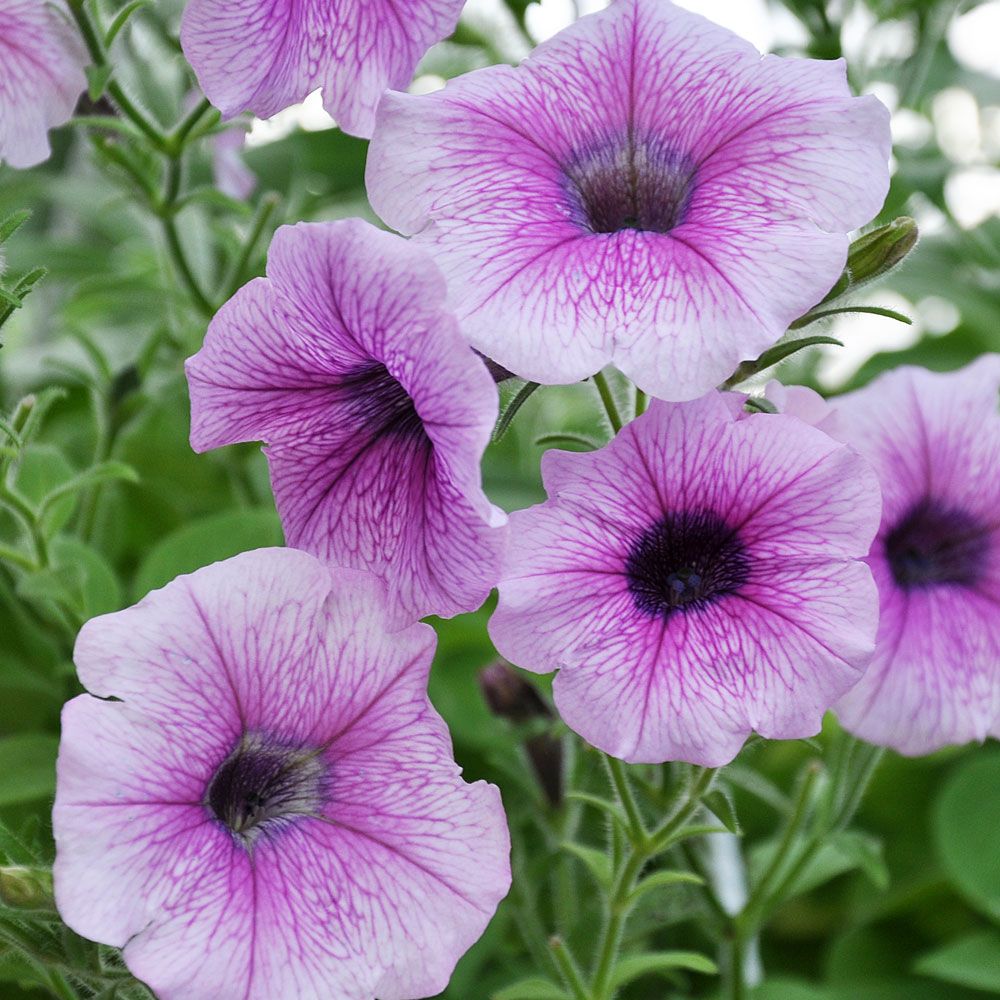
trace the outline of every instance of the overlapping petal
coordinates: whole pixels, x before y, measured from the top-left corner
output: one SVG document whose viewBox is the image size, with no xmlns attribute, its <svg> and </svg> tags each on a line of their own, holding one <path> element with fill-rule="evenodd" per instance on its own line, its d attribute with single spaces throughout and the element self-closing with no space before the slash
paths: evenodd
<svg viewBox="0 0 1000 1000">
<path fill-rule="evenodd" d="M 881 618 L 875 657 L 862 682 L 837 705 L 842 724 L 863 738 L 911 754 L 923 754 L 947 745 L 983 739 L 1000 721 L 1000 494 L 1000 410 L 1000 357 L 991 354 L 960 371 L 946 374 L 904 367 L 875 380 L 870 386 L 835 401 L 838 434 L 869 459 L 879 478 L 885 500 L 883 520 L 869 560 L 880 590 Z M 925 510 L 923 527 L 905 530 Z"/>
<path fill-rule="evenodd" d="M 248 109 L 261 117 L 269 117 L 321 88 L 325 108 L 345 131 L 358 136 L 370 136 L 379 99 L 387 88 L 403 88 L 409 83 L 418 62 L 430 46 L 448 36 L 454 29 L 465 0 L 418 0 L 401 7 L 396 0 L 371 0 L 361 3 L 350 0 L 192 0 L 186 8 L 181 31 L 182 46 L 207 96 L 227 117 Z"/>
<path fill-rule="evenodd" d="M 388 223 L 428 247 L 449 280 L 452 302 L 472 343 L 523 377 L 548 382 L 572 382 L 613 361 L 644 389 L 667 399 L 694 399 L 728 376 L 740 360 L 758 355 L 832 286 L 846 260 L 847 232 L 876 214 L 888 188 L 888 112 L 873 98 L 851 98 L 843 64 L 763 57 L 734 35 L 664 0 L 617 0 L 609 9 L 582 19 L 542 46 L 518 68 L 494 67 L 470 73 L 430 96 L 387 95 L 380 108 L 367 171 L 372 205 Z"/>
<path fill-rule="evenodd" d="M 434 633 L 422 624 L 389 634 L 381 589 L 368 574 L 329 571 L 307 553 L 274 548 L 250 553 L 179 579 L 130 610 L 89 622 L 77 648 L 81 675 L 95 693 L 122 699 L 111 703 L 82 695 L 65 708 L 55 811 L 57 901 L 65 921 L 85 936 L 123 948 L 127 965 L 165 1000 L 270 1000 L 276 996 L 401 1000 L 442 990 L 458 957 L 479 936 L 509 885 L 508 838 L 496 788 L 462 783 L 445 726 L 425 696 Z M 315 810 L 265 822 L 261 838 L 245 843 L 220 820 L 209 791 L 235 744 L 249 736 L 273 747 L 298 746 L 320 758 L 329 775 Z"/>
<path fill-rule="evenodd" d="M 267 277 L 250 283 L 222 308 L 211 325 L 203 349 L 186 364 L 192 399 L 192 444 L 198 451 L 237 441 L 265 440 L 277 504 L 289 543 L 308 550 L 334 564 L 371 570 L 386 581 L 394 602 L 409 618 L 471 610 L 483 602 L 497 577 L 504 516 L 489 503 L 481 489 L 480 460 L 497 414 L 497 390 L 484 366 L 461 338 L 453 316 L 443 308 L 444 281 L 425 254 L 402 240 L 356 219 L 342 222 L 288 227 L 278 232 L 270 250 Z"/>
<path fill-rule="evenodd" d="M 878 603 L 870 573 L 861 561 L 877 528 L 880 506 L 877 486 L 865 463 L 847 448 L 791 416 L 741 415 L 718 393 L 690 403 L 656 403 L 601 451 L 582 454 L 548 452 L 542 466 L 549 501 L 512 516 L 511 538 L 491 633 L 499 650 L 519 666 L 542 672 L 556 669 L 555 702 L 568 723 L 597 747 L 629 761 L 685 760 L 715 766 L 732 759 L 751 729 L 776 739 L 815 734 L 824 710 L 858 680 L 872 652 Z M 682 589 L 697 567 L 696 588 L 711 576 L 716 585 L 679 606 L 651 609 L 636 592 L 635 559 L 645 535 L 666 519 L 673 519 L 670 540 L 640 569 Z M 697 546 L 723 552 L 714 563 Z M 671 545 L 680 562 L 670 566 Z"/>
<path fill-rule="evenodd" d="M 88 61 L 83 41 L 73 25 L 68 12 L 60 3 L 43 0 L 0 0 L 0 160 L 18 168 L 30 167 L 47 159 L 50 153 L 48 130 L 69 120 L 79 97 L 86 88 L 84 68 Z"/>
</svg>

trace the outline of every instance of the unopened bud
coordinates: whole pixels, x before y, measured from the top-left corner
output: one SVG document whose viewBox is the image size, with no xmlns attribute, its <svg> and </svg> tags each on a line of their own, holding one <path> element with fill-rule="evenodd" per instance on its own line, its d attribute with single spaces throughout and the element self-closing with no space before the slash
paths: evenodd
<svg viewBox="0 0 1000 1000">
<path fill-rule="evenodd" d="M 478 677 L 487 704 L 493 714 L 517 724 L 524 724 L 537 719 L 552 718 L 552 712 L 535 688 L 512 668 L 500 661 L 483 669 Z M 562 801 L 563 781 L 563 750 L 561 741 L 547 732 L 540 732 L 525 739 L 525 748 L 537 781 L 550 805 L 557 808 Z"/>
<path fill-rule="evenodd" d="M 21 866 L 2 866 L 0 870 L 0 905 L 13 909 L 24 910 L 54 910 L 52 875 L 50 869 Z"/>
<path fill-rule="evenodd" d="M 900 217 L 888 224 L 863 235 L 853 242 L 850 248 L 847 265 L 851 286 L 855 287 L 878 278 L 897 266 L 906 257 L 918 241 L 918 226 L 912 218 Z"/>
<path fill-rule="evenodd" d="M 513 373 L 482 353 L 477 351 L 479 355 L 496 384 L 516 377 Z"/>
<path fill-rule="evenodd" d="M 487 704 L 493 714 L 517 723 L 522 723 L 535 718 L 550 717 L 552 713 L 533 685 L 523 678 L 511 667 L 498 661 L 483 669 L 479 676 L 480 685 Z"/>
</svg>

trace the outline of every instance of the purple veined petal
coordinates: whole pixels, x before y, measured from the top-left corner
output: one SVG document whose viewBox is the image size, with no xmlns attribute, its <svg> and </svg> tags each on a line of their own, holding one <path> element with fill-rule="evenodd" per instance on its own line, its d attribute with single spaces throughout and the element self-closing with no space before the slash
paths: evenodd
<svg viewBox="0 0 1000 1000">
<path fill-rule="evenodd" d="M 86 84 L 84 68 L 88 61 L 83 42 L 72 23 L 69 13 L 61 4 L 44 0 L 0 0 L 0 160 L 16 168 L 31 167 L 47 159 L 50 153 L 47 131 L 68 121 Z"/>
<path fill-rule="evenodd" d="M 867 675 L 836 706 L 842 725 L 863 738 L 914 755 L 973 740 L 981 740 L 997 726 L 1000 704 L 998 609 L 1000 605 L 1000 412 L 1000 356 L 988 355 L 959 371 L 944 374 L 903 367 L 882 376 L 863 389 L 834 400 L 837 434 L 870 461 L 879 479 L 885 500 L 881 527 L 869 560 L 879 587 L 881 615 L 875 655 Z"/>
<path fill-rule="evenodd" d="M 288 540 L 333 564 L 368 570 L 383 578 L 403 619 L 434 613 L 447 616 L 479 607 L 497 578 L 505 517 L 484 497 L 479 464 L 496 418 L 499 395 L 489 372 L 459 335 L 454 317 L 443 306 L 446 287 L 428 256 L 402 239 L 355 219 L 344 222 L 287 227 L 277 232 L 269 255 L 268 276 L 246 285 L 214 318 L 202 350 L 186 364 L 192 399 L 192 445 L 198 450 L 245 440 L 265 440 L 276 499 Z"/>
<path fill-rule="evenodd" d="M 652 762 L 679 759 L 715 767 L 733 758 L 752 729 L 775 739 L 815 734 L 825 710 L 859 680 L 873 650 L 878 602 L 870 572 L 863 562 L 879 523 L 880 502 L 877 481 L 855 452 L 793 416 L 746 414 L 731 405 L 734 394 L 715 393 L 688 404 L 655 403 L 604 448 L 585 454 L 548 453 L 542 466 L 549 500 L 512 516 L 510 538 L 490 633 L 499 651 L 517 665 L 540 673 L 559 669 L 554 685 L 556 704 L 567 723 L 595 746 L 628 761 Z"/>
<path fill-rule="evenodd" d="M 381 585 L 367 573 L 329 570 L 305 552 L 269 549 L 248 553 L 181 578 L 126 611 L 98 619 L 85 628 L 76 652 L 82 679 L 110 703 L 84 694 L 65 708 L 54 818 L 56 899 L 64 919 L 84 936 L 119 947 L 130 970 L 165 1000 L 272 1000 L 281 997 L 405 1000 L 443 990 L 458 958 L 479 937 L 510 884 L 509 839 L 497 789 L 462 782 L 445 724 L 427 700 L 426 683 L 433 650 L 433 631 L 420 623 L 394 632 Z"/>
<path fill-rule="evenodd" d="M 726 378 L 741 359 L 755 356 L 778 339 L 791 321 L 818 301 L 840 275 L 848 249 L 847 232 L 877 213 L 888 187 L 889 114 L 875 99 L 851 97 L 843 64 L 763 57 L 738 37 L 664 0 L 616 0 L 608 9 L 582 19 L 543 45 L 518 68 L 494 67 L 469 73 L 430 95 L 387 94 L 380 106 L 367 169 L 368 196 L 383 219 L 429 248 L 449 282 L 451 302 L 470 341 L 506 368 L 540 382 L 571 382 L 613 362 L 650 393 L 672 400 L 693 399 Z"/>
<path fill-rule="evenodd" d="M 183 49 L 209 99 L 227 118 L 247 109 L 266 118 L 322 89 L 324 107 L 348 134 L 370 137 L 378 101 L 388 88 L 404 88 L 410 81 L 418 61 L 432 45 L 453 33 L 464 0 L 417 0 L 401 9 L 395 0 L 376 0 L 368 3 L 267 0 L 189 0 L 182 23 L 181 38 Z"/>
</svg>

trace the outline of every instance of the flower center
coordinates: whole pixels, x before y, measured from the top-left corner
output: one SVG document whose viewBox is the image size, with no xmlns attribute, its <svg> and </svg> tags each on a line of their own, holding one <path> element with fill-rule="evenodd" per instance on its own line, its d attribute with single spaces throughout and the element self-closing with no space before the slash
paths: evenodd
<svg viewBox="0 0 1000 1000">
<path fill-rule="evenodd" d="M 338 382 L 337 388 L 346 394 L 354 418 L 359 424 L 368 430 L 372 439 L 390 434 L 409 437 L 422 436 L 424 432 L 423 425 L 412 399 L 406 390 L 381 362 L 371 362 L 348 373 Z"/>
<path fill-rule="evenodd" d="M 283 745 L 256 734 L 245 734 L 236 748 L 217 769 L 207 789 L 205 801 L 211 812 L 239 840 L 248 846 L 265 830 L 275 828 L 294 816 L 315 814 L 324 804 L 328 776 L 326 764 L 315 749 Z"/>
<path fill-rule="evenodd" d="M 684 222 L 693 187 L 694 168 L 686 157 L 655 142 L 629 138 L 625 141 L 581 153 L 564 171 L 574 221 L 591 233 L 613 233 L 628 229 L 666 234 Z"/>
<path fill-rule="evenodd" d="M 978 580 L 984 567 L 987 553 L 987 529 L 967 513 L 940 505 L 926 497 L 915 505 L 886 536 L 886 553 L 892 574 L 897 584 L 906 589 L 943 584 L 972 585 Z"/>
<path fill-rule="evenodd" d="M 628 587 L 638 610 L 651 616 L 667 617 L 678 610 L 703 607 L 718 597 L 734 593 L 748 580 L 750 572 L 749 557 L 737 534 L 719 515 L 708 509 L 666 514 L 646 531 L 631 548 L 626 561 Z"/>
</svg>

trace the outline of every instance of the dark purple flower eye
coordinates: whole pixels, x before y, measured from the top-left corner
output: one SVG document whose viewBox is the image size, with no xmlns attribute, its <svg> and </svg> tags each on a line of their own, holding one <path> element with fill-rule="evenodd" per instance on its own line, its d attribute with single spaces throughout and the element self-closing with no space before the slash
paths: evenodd
<svg viewBox="0 0 1000 1000">
<path fill-rule="evenodd" d="M 1000 355 L 988 355 L 962 370 L 944 374 L 906 367 L 884 374 L 863 389 L 834 400 L 839 436 L 861 452 L 877 472 L 884 497 L 882 528 L 870 560 L 880 591 L 880 624 L 874 660 L 861 681 L 836 707 L 843 726 L 861 738 L 914 756 L 1000 732 L 1000 630 L 997 625 L 1000 602 L 1000 420 Z"/>
<path fill-rule="evenodd" d="M 737 533 L 722 517 L 707 508 L 665 514 L 643 533 L 629 550 L 625 567 L 629 590 L 638 609 L 649 615 L 667 617 L 678 610 L 704 608 L 714 600 L 737 592 L 750 577 L 750 558 Z"/>
<path fill-rule="evenodd" d="M 743 359 L 756 357 L 779 339 L 791 323 L 819 301 L 843 272 L 849 233 L 877 215 L 889 187 L 890 114 L 874 97 L 853 98 L 842 62 L 766 57 L 732 33 L 664 0 L 617 0 L 603 11 L 581 19 L 536 49 L 519 67 L 493 66 L 451 80 L 444 89 L 424 96 L 390 92 L 382 99 L 368 157 L 367 184 L 371 204 L 388 225 L 426 247 L 444 272 L 460 324 L 475 347 L 522 378 L 545 383 L 572 383 L 613 364 L 646 392 L 667 400 L 693 400 L 723 382 Z"/>
<path fill-rule="evenodd" d="M 921 498 L 888 533 L 885 543 L 886 556 L 895 582 L 904 589 L 949 584 L 972 586 L 978 582 L 987 566 L 989 553 L 989 528 L 964 511 L 943 506 L 928 498 Z"/>
</svg>

